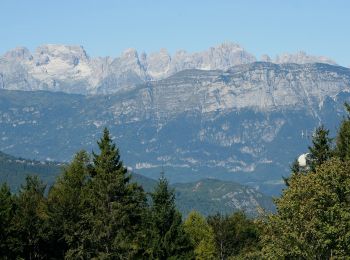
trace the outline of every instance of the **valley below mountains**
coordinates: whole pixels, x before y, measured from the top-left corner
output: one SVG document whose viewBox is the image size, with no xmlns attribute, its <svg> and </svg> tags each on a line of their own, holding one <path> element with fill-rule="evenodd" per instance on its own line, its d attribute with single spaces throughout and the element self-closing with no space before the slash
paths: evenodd
<svg viewBox="0 0 350 260">
<path fill-rule="evenodd" d="M 175 183 L 171 185 L 171 189 L 174 189 L 176 197 L 176 204 L 185 218 L 193 209 L 204 215 L 212 215 L 217 213 L 226 214 L 230 214 L 236 211 L 242 211 L 251 216 L 257 216 L 263 209 L 267 212 L 274 212 L 275 208 L 271 197 L 265 195 L 255 190 L 254 188 L 227 181 L 222 181 L 214 179 L 203 179 L 195 182 L 185 183 Z M 17 158 L 7 154 L 0 152 L 0 183 L 6 182 L 14 193 L 18 192 L 22 184 L 24 184 L 27 175 L 38 175 L 46 186 L 47 193 L 67 165 L 63 163 L 53 162 L 42 162 L 34 160 L 28 160 L 21 158 Z M 143 175 L 132 173 L 132 182 L 136 182 L 141 185 L 147 194 L 154 192 L 158 183 L 155 179 L 148 178 Z"/>
<path fill-rule="evenodd" d="M 278 195 L 284 186 L 282 176 L 289 175 L 289 166 L 298 155 L 307 151 L 314 128 L 323 123 L 334 135 L 335 127 L 344 115 L 343 103 L 350 99 L 350 69 L 336 65 L 333 61 L 327 58 L 310 56 L 304 53 L 292 55 L 282 55 L 273 60 L 266 56 L 260 61 L 236 44 L 224 44 L 204 52 L 193 54 L 181 52 L 171 56 L 164 51 L 153 55 L 139 55 L 133 50 L 112 61 L 108 58 L 91 59 L 81 48 L 58 47 L 54 45 L 39 49 L 34 56 L 24 49 L 17 49 L 4 55 L 0 60 L 0 150 L 13 155 L 41 160 L 69 161 L 79 149 L 94 150 L 104 127 L 108 127 L 120 150 L 124 163 L 135 172 L 153 178 L 157 178 L 163 169 L 171 182 L 194 182 L 204 178 L 214 178 L 239 182 L 270 195 Z"/>
</svg>

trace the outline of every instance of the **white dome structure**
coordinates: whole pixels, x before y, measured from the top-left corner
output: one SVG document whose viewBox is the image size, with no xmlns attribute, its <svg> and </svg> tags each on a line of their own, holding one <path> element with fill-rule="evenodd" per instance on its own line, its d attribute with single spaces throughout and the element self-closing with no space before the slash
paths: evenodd
<svg viewBox="0 0 350 260">
<path fill-rule="evenodd" d="M 304 153 L 306 154 L 301 154 L 298 158 L 297 160 L 300 167 L 306 167 L 310 156 L 309 157 L 309 153 Z"/>
</svg>

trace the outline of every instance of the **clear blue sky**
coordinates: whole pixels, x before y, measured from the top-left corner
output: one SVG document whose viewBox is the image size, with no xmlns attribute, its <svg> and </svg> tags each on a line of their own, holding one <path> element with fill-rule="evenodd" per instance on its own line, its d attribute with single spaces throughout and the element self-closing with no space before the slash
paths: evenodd
<svg viewBox="0 0 350 260">
<path fill-rule="evenodd" d="M 156 51 L 163 47 L 167 48 L 171 53 L 178 49 L 185 49 L 189 51 L 199 51 L 226 41 L 237 42 L 258 57 L 265 53 L 273 57 L 279 53 L 303 50 L 311 54 L 329 56 L 342 65 L 350 66 L 350 1 L 346 0 L 246 0 L 139 0 L 108 0 L 0 0 L 0 54 L 16 46 L 25 46 L 32 50 L 43 43 L 82 44 L 91 56 L 116 56 L 129 47 L 148 52 Z"/>
</svg>

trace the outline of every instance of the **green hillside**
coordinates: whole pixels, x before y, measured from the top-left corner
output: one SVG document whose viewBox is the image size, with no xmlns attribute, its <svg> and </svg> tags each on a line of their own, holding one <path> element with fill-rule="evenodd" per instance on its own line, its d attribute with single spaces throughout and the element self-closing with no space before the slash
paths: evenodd
<svg viewBox="0 0 350 260">
<path fill-rule="evenodd" d="M 30 160 L 21 158 L 17 158 L 7 154 L 0 152 L 0 183 L 7 182 L 13 192 L 17 191 L 22 183 L 24 183 L 26 175 L 38 175 L 44 182 L 50 186 L 54 183 L 55 178 L 60 172 L 64 164 L 55 162 L 42 162 L 34 160 Z"/>
<path fill-rule="evenodd" d="M 242 185 L 234 182 L 217 180 L 218 179 L 205 179 L 192 183 L 188 183 L 174 184 L 173 186 L 175 189 L 177 206 L 184 215 L 187 215 L 191 210 L 195 210 L 205 215 L 219 213 L 224 214 L 228 214 L 238 210 L 243 211 L 248 215 L 256 215 L 257 211 L 260 208 L 270 211 L 274 211 L 274 207 L 271 198 L 257 191 L 253 188 Z"/>
<path fill-rule="evenodd" d="M 185 217 L 191 210 L 196 210 L 205 215 L 214 214 L 218 212 L 223 213 L 228 213 L 239 210 L 245 211 L 249 215 L 256 215 L 258 208 L 263 208 L 270 211 L 274 208 L 271 197 L 266 196 L 260 193 L 253 188 L 241 185 L 237 183 L 212 179 L 206 179 L 195 182 L 187 183 L 179 183 L 171 185 L 175 189 L 176 197 L 176 202 L 177 206 Z M 0 152 L 0 183 L 7 182 L 13 192 L 17 192 L 27 175 L 37 175 L 46 183 L 48 187 L 52 185 L 64 166 L 64 163 L 52 162 L 43 162 L 19 158 Z M 138 174 L 133 174 L 134 181 L 140 183 L 146 192 L 151 192 L 158 181 Z"/>
</svg>

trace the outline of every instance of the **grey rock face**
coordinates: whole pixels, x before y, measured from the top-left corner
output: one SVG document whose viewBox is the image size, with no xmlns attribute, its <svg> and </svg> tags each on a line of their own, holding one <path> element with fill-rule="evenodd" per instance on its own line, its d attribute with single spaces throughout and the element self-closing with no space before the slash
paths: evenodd
<svg viewBox="0 0 350 260">
<path fill-rule="evenodd" d="M 172 68 L 172 59 L 166 49 L 161 49 L 160 52 L 156 53 L 152 53 L 148 56 L 145 56 L 145 62 L 144 62 L 146 70 L 152 79 L 159 79 L 169 75 L 175 71 L 177 71 Z"/>
<path fill-rule="evenodd" d="M 265 62 L 272 62 L 272 60 L 269 55 L 265 54 L 263 54 L 260 59 L 260 61 Z"/>
<path fill-rule="evenodd" d="M 24 47 L 19 47 L 7 52 L 3 55 L 3 59 L 11 61 L 24 61 L 33 59 L 33 58 L 28 49 Z"/>
<path fill-rule="evenodd" d="M 184 51 L 178 51 L 172 56 L 164 48 L 156 53 L 147 54 L 143 53 L 139 55 L 135 49 L 127 49 L 117 58 L 104 57 L 90 58 L 82 46 L 73 46 L 53 44 L 49 44 L 38 47 L 32 55 L 28 49 L 20 47 L 5 53 L 0 59 L 1 88 L 19 90 L 38 90 L 61 91 L 69 93 L 92 94 L 106 94 L 133 89 L 140 84 L 164 79 L 178 72 L 189 69 L 208 70 L 226 70 L 237 65 L 249 64 L 255 62 L 256 58 L 238 45 L 233 43 L 225 43 L 197 53 L 188 53 Z M 304 64 L 317 62 L 335 64 L 335 62 L 325 57 L 317 57 L 308 55 L 303 52 L 291 55 L 285 54 L 277 57 L 274 62 L 278 64 L 291 63 Z M 266 55 L 260 59 L 268 63 L 272 60 Z"/>
<path fill-rule="evenodd" d="M 304 65 L 290 64 L 277 65 L 272 63 L 257 62 L 245 65 L 236 66 L 226 71 L 211 71 L 189 70 L 180 72 L 166 79 L 149 83 L 137 91 L 137 98 L 128 100 L 127 105 L 124 103 L 118 104 L 118 111 L 124 111 L 128 107 L 129 112 L 141 114 L 148 109 L 159 109 L 157 117 L 166 118 L 190 111 L 205 114 L 244 109 L 250 109 L 267 112 L 286 109 L 302 110 L 306 108 L 317 116 L 316 108 L 322 105 L 326 97 L 333 97 L 342 91 L 349 91 L 350 76 L 349 69 L 323 64 L 308 64 Z"/>
<path fill-rule="evenodd" d="M 285 53 L 277 56 L 274 62 L 279 64 L 288 63 L 306 64 L 307 63 L 324 63 L 333 65 L 337 65 L 335 61 L 332 60 L 327 57 L 321 56 L 315 56 L 309 55 L 302 51 L 299 51 L 298 53 L 292 54 Z"/>
<path fill-rule="evenodd" d="M 172 73 L 187 69 L 214 70 L 224 70 L 236 65 L 251 63 L 256 61 L 256 58 L 251 54 L 247 52 L 240 46 L 236 44 L 232 43 L 224 43 L 216 47 L 213 47 L 206 51 L 200 52 L 199 53 L 189 54 L 185 51 L 179 51 L 174 55 L 170 70 Z"/>
<path fill-rule="evenodd" d="M 3 77 L 3 87 L 7 89 L 18 90 L 40 90 L 63 91 L 74 93 L 86 93 L 89 86 L 94 79 L 90 76 L 98 77 L 94 71 L 89 58 L 84 50 L 81 46 L 50 45 L 46 45 L 38 47 L 32 56 L 26 48 L 17 48 L 5 54 L 0 60 L 0 73 Z"/>
<path fill-rule="evenodd" d="M 333 130 L 342 118 L 341 112 L 343 103 L 350 100 L 350 69 L 326 64 L 276 64 L 264 62 L 257 62 L 235 66 L 227 70 L 184 70 L 162 80 L 150 81 L 114 94 L 89 96 L 37 91 L 29 92 L 1 90 L 0 101 L 0 150 L 27 158 L 69 160 L 74 152 L 82 148 L 92 149 L 104 126 L 108 126 L 122 152 L 125 163 L 136 171 L 157 176 L 162 166 L 174 175 L 173 180 L 193 180 L 205 177 L 212 177 L 232 180 L 257 187 L 282 187 L 281 175 L 288 175 L 288 166 L 296 156 L 306 151 L 309 142 L 307 138 L 321 121 L 329 128 Z M 133 72 L 134 77 L 140 79 L 142 75 Z M 131 52 L 132 58 L 136 60 L 135 52 Z M 28 85 L 23 80 L 23 89 Z M 137 63 L 129 63 L 133 66 Z"/>
</svg>

